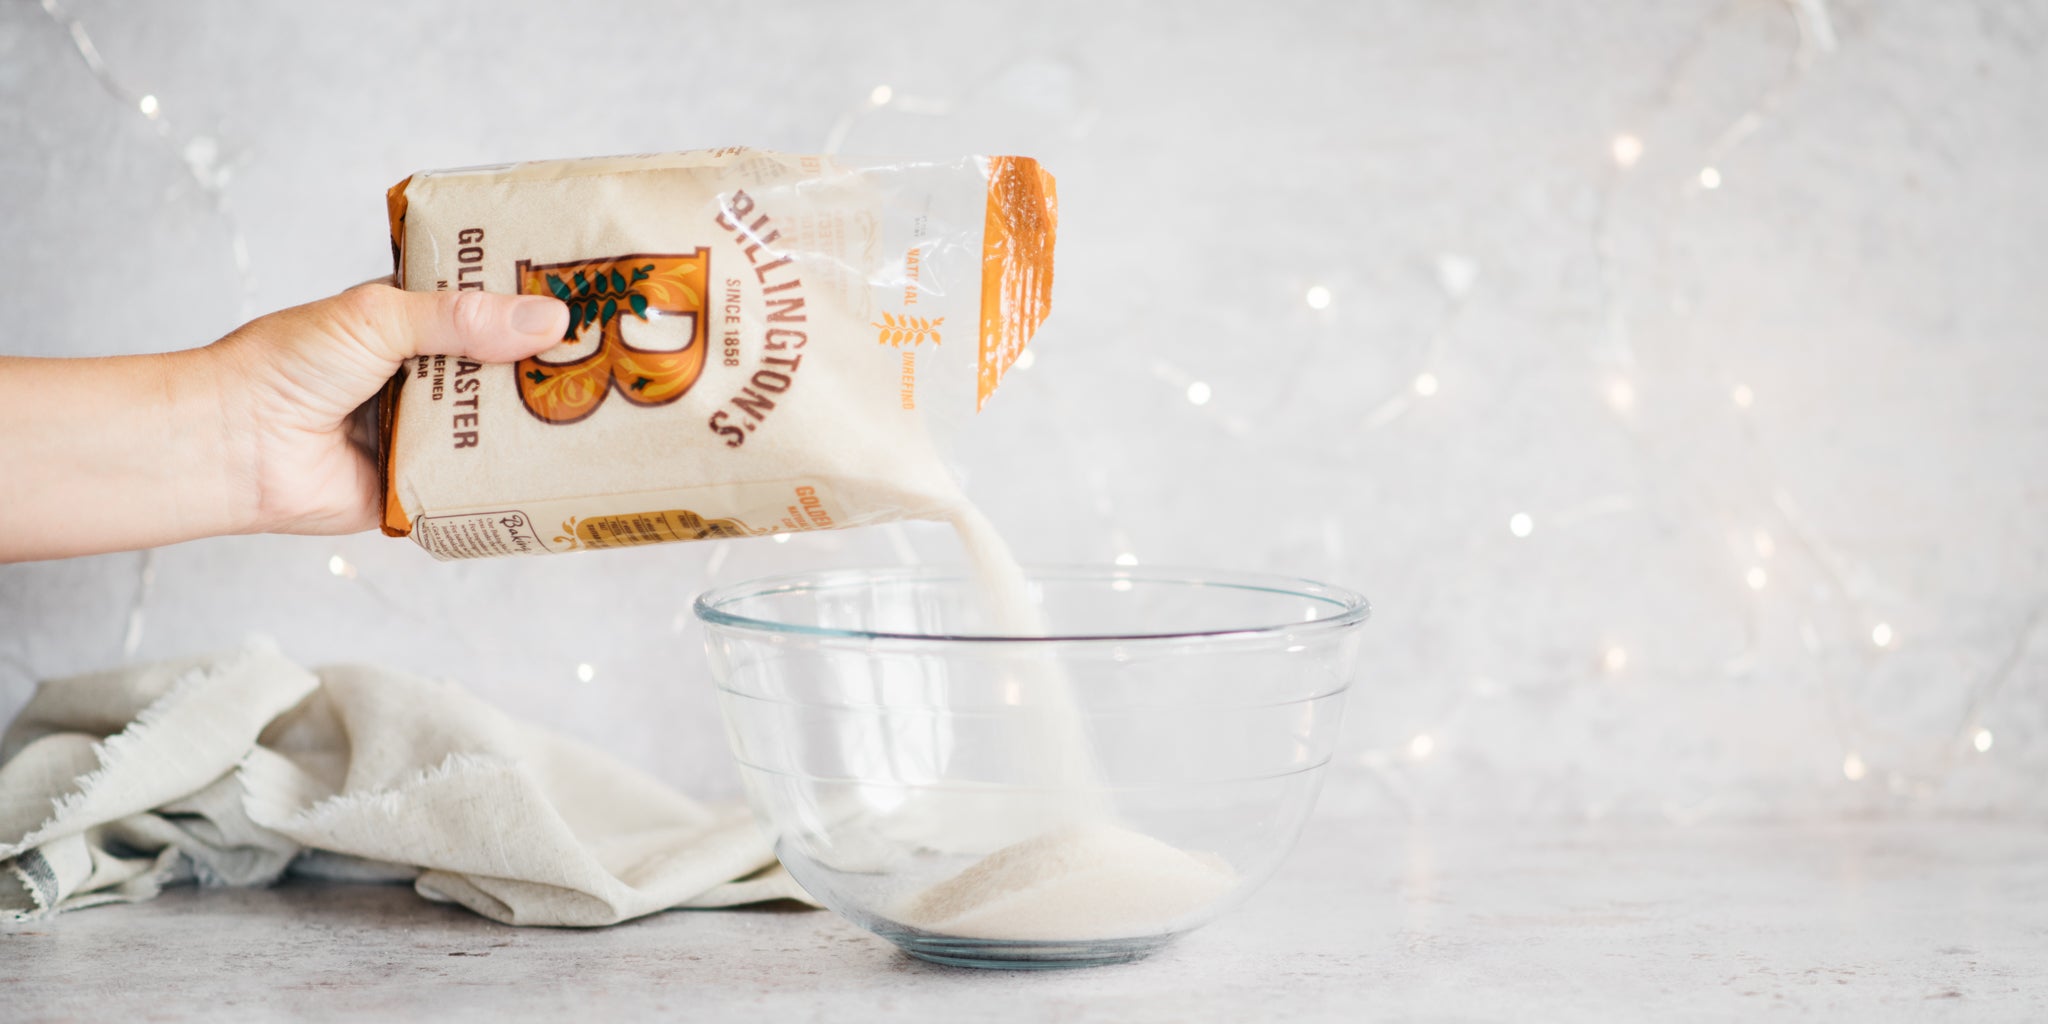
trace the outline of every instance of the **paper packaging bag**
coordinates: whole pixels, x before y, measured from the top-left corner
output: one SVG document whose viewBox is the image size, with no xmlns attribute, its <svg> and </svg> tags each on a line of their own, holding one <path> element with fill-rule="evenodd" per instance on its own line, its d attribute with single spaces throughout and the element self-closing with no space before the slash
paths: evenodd
<svg viewBox="0 0 2048 1024">
<path fill-rule="evenodd" d="M 560 161 L 415 174 L 387 194 L 399 285 L 413 291 L 469 289 L 555 295 L 571 305 L 571 325 L 561 346 L 510 367 L 435 355 L 411 361 L 384 392 L 379 443 L 387 535 L 408 535 L 439 559 L 546 553 L 863 525 L 905 518 L 942 518 L 962 500 L 934 445 L 933 430 L 981 408 L 1049 310 L 1056 209 L 1053 178 L 1028 157 L 974 157 L 945 162 L 882 164 L 742 149 Z"/>
</svg>

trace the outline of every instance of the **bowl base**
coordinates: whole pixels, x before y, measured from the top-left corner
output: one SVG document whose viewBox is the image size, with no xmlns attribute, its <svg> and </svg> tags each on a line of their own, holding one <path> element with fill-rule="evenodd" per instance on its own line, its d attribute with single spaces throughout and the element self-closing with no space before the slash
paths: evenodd
<svg viewBox="0 0 2048 1024">
<path fill-rule="evenodd" d="M 1077 941 L 1038 941 L 979 939 L 893 931 L 879 933 L 913 957 L 930 962 L 959 967 L 1006 970 L 1039 970 L 1078 968 L 1127 963 L 1143 959 L 1171 942 L 1174 935 Z"/>
</svg>

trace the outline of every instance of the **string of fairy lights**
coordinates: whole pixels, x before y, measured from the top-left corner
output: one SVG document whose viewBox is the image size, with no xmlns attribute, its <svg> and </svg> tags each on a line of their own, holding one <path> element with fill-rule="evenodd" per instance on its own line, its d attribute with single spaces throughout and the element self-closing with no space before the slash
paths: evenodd
<svg viewBox="0 0 2048 1024">
<path fill-rule="evenodd" d="M 1824 0 L 1786 0 L 1798 30 L 1798 46 L 1786 74 L 1709 143 L 1696 170 L 1676 191 L 1684 201 L 1720 190 L 1727 181 L 1722 165 L 1742 143 L 1755 134 L 1804 79 L 1816 61 L 1835 50 L 1837 42 Z M 1636 386 L 1625 371 L 1633 363 L 1626 334 L 1626 318 L 1615 282 L 1609 213 L 1619 180 L 1637 169 L 1647 149 L 1644 140 L 1632 131 L 1619 131 L 1610 138 L 1607 155 L 1614 169 L 1601 196 L 1595 250 L 1601 264 L 1603 311 L 1618 366 L 1602 387 L 1605 401 L 1627 430 L 1637 402 Z M 1859 591 L 1837 567 L 1841 563 L 1821 546 L 1781 486 L 1774 489 L 1773 511 L 1831 584 L 1850 604 L 1850 618 L 1865 623 L 1868 647 L 1882 653 L 1894 650 L 1902 638 L 1896 626 L 1868 611 Z M 1945 749 L 1989 753 L 1996 737 L 1981 717 L 1981 706 L 2012 671 L 2044 616 L 2038 612 L 2022 633 L 2015 651 L 1974 694 L 1956 732 L 1944 742 Z M 1860 746 L 1861 730 L 1841 717 L 1841 670 L 1827 671 L 1827 682 L 1839 698 L 1829 702 L 1837 714 L 1836 728 L 1843 752 L 1839 770 L 1845 783 L 1861 783 L 1872 771 Z M 1385 773 L 1397 761 L 1421 762 L 1432 758 L 1440 747 L 1438 729 L 1415 733 L 1396 749 L 1369 749 L 1358 757 L 1361 765 Z M 1750 532 L 1750 558 L 1740 571 L 1738 586 L 1760 593 L 1772 584 L 1766 564 L 1777 552 L 1777 542 L 1768 526 L 1758 526 Z M 1447 256 L 1440 277 L 1446 293 L 1457 301 L 1471 285 L 1471 270 Z M 1414 399 L 1433 399 L 1446 390 L 1435 369 L 1427 366 L 1415 373 L 1410 390 Z M 1619 676 L 1629 668 L 1628 647 L 1616 642 L 1600 651 L 1596 664 L 1606 675 Z M 1503 524 L 1514 541 L 1527 541 L 1537 533 L 1537 521 L 1529 511 L 1514 511 Z M 1367 420 L 1374 427 L 1399 417 L 1410 407 L 1410 396 L 1397 395 L 1386 400 Z M 1738 413 L 1749 413 L 1759 398 L 1750 385 L 1736 380 L 1728 388 L 1728 399 Z M 1318 283 L 1304 297 L 1310 309 L 1325 310 L 1333 300 L 1329 288 Z M 1809 651 L 1819 651 L 1823 642 L 1810 622 L 1802 625 L 1802 640 Z M 1894 792 L 1904 792 L 1905 778 L 1895 771 L 1888 780 Z M 1751 428 L 1743 432 L 1752 446 L 1762 443 Z M 1205 385 L 1198 406 L 1213 397 Z"/>
<path fill-rule="evenodd" d="M 254 280 L 248 248 L 227 193 L 232 171 L 212 137 L 177 132 L 162 96 L 134 88 L 109 68 L 84 26 L 59 0 L 39 0 L 43 11 L 61 28 L 91 75 L 107 94 L 142 118 L 188 171 L 228 231 L 246 319 L 253 315 Z M 1641 125 L 1614 132 L 1607 143 L 1593 239 L 1605 331 L 1601 397 L 1625 430 L 1637 430 L 1631 415 L 1639 403 L 1632 346 L 1614 249 L 1616 196 L 1626 183 L 1642 174 L 1648 147 L 1643 135 L 1662 108 L 1646 112 Z M 1745 538 L 1742 559 L 1729 584 L 1757 595 L 1774 585 L 1770 565 L 1788 542 L 1846 601 L 1859 634 L 1848 641 L 1878 654 L 1894 651 L 1910 637 L 1899 625 L 1871 612 L 1837 556 L 1810 527 L 1784 487 L 1773 485 L 1772 521 L 1731 531 Z M 1681 203 L 1697 203 L 1731 185 L 1726 166 L 1734 152 L 1769 124 L 1773 115 L 1805 80 L 1813 66 L 1838 47 L 1826 0 L 1783 0 L 1798 30 L 1798 44 L 1784 75 L 1700 149 L 1693 171 L 1664 187 Z M 1480 266 L 1464 254 L 1444 253 L 1434 263 L 1446 307 L 1410 378 L 1371 403 L 1359 423 L 1363 431 L 1388 427 L 1425 402 L 1457 401 L 1458 382 L 1442 369 L 1461 312 L 1478 281 Z M 2007 658 L 1975 690 L 1945 749 L 1989 754 L 1997 738 L 1980 716 L 1984 705 L 2013 673 L 2048 616 L 2048 608 L 2036 610 Z M 864 117 L 884 112 L 940 117 L 952 109 L 945 100 L 902 93 L 883 82 L 836 116 L 820 151 L 838 153 Z M 1367 749 L 1356 760 L 1396 790 L 1403 789 L 1399 776 L 1439 757 L 1456 708 L 1438 725 L 1414 733 L 1392 747 Z M 1225 389 L 1161 361 L 1154 374 L 1187 401 L 1241 434 L 1249 421 Z M 154 552 L 143 552 L 121 647 L 130 656 L 138 650 L 156 569 Z M 1860 727 L 1838 719 L 1842 781 L 1856 785 L 1872 776 Z M 1622 677 L 1634 660 L 1626 641 L 1614 639 L 1595 650 L 1588 662 L 1599 675 Z M 1515 510 L 1499 524 L 1511 543 L 1539 542 L 1543 525 L 1533 510 Z M 1311 314 L 1329 314 L 1341 298 L 1330 284 L 1312 281 L 1299 297 Z M 1731 375 L 1726 400 L 1738 416 L 1751 412 L 1764 400 L 1751 385 Z M 331 576 L 367 586 L 357 566 L 339 551 L 325 559 Z M 1114 533 L 1115 565 L 1139 564 L 1128 534 Z M 1832 641 L 1809 621 L 1800 630 L 1807 651 L 1819 654 Z M 727 563 L 730 545 L 714 545 L 705 567 L 707 581 L 716 579 Z M 1106 478 L 1099 474 L 1087 476 L 1099 512 L 1111 509 Z M 909 541 L 896 529 L 889 539 L 905 562 L 919 558 Z M 579 683 L 592 683 L 598 674 L 593 662 L 577 662 L 572 671 Z M 1330 555 L 1338 556 L 1342 532 L 1333 521 L 1324 532 Z M 1768 444 L 1750 423 L 1742 426 L 1743 443 L 1759 449 Z M 1827 667 L 1829 685 L 1839 690 L 1852 668 Z M 1026 348 L 1013 368 L 1030 371 L 1038 356 Z M 1471 687 L 1474 695 L 1485 697 L 1499 685 L 1482 678 Z M 688 614 L 677 613 L 675 630 L 687 629 Z"/>
</svg>

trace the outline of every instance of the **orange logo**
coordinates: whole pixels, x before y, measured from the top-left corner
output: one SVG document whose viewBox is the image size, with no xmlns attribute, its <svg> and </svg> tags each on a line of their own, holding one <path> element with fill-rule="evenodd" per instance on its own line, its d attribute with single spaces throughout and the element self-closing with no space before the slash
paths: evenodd
<svg viewBox="0 0 2048 1024">
<path fill-rule="evenodd" d="M 633 254 L 609 258 L 537 265 L 521 259 L 515 266 L 521 294 L 552 295 L 568 304 L 572 316 L 559 349 L 517 363 L 519 392 L 526 408 L 541 420 L 558 425 L 578 422 L 593 414 L 615 388 L 630 403 L 654 407 L 676 401 L 697 381 L 705 365 L 706 331 L 703 304 L 709 261 L 708 248 L 686 255 Z M 626 327 L 628 317 L 638 320 L 629 339 Z"/>
<path fill-rule="evenodd" d="M 871 322 L 870 326 L 878 330 L 878 343 L 900 347 L 905 344 L 917 345 L 927 340 L 939 345 L 942 341 L 937 329 L 944 324 L 944 317 L 926 318 L 890 314 L 884 311 L 881 323 Z"/>
</svg>

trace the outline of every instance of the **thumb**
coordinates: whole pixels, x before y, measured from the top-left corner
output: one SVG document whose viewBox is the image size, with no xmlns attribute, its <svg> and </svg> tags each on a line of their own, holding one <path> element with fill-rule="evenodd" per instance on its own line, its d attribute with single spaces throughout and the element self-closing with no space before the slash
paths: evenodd
<svg viewBox="0 0 2048 1024">
<path fill-rule="evenodd" d="M 417 355 L 455 355 L 492 363 L 510 363 L 536 354 L 563 340 L 570 314 L 563 302 L 548 296 L 492 294 L 480 291 L 409 292 L 379 284 L 352 289 L 370 310 L 376 345 L 394 360 Z"/>
</svg>

